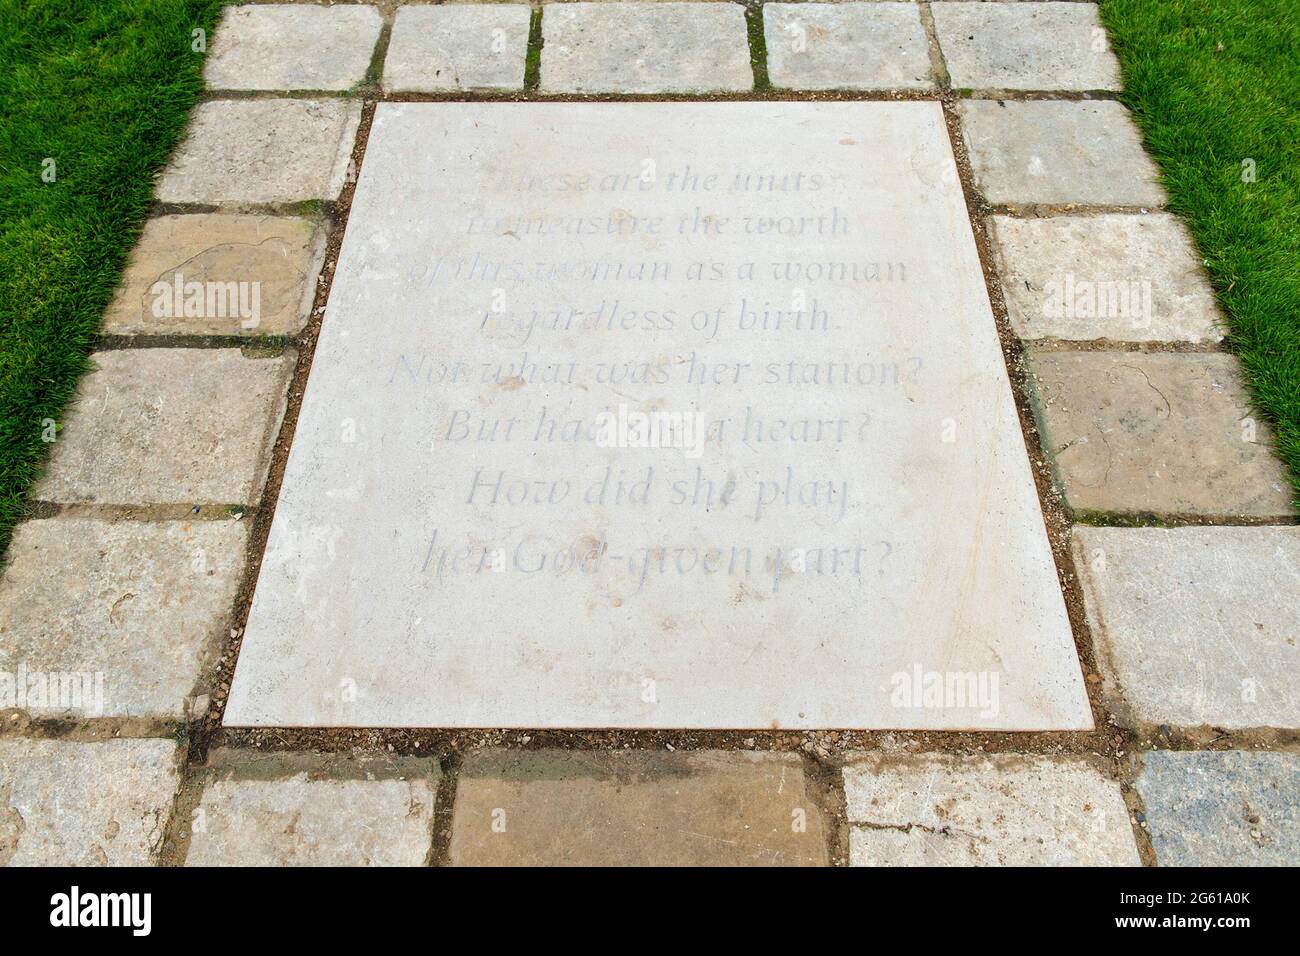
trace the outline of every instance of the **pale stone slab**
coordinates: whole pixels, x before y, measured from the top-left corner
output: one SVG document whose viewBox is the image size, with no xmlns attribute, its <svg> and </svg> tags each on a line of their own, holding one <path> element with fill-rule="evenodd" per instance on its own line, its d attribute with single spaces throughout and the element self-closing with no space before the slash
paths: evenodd
<svg viewBox="0 0 1300 956">
<path fill-rule="evenodd" d="M 827 821 L 807 785 L 799 757 L 789 754 L 699 752 L 689 753 L 644 752 L 489 751 L 468 757 L 459 775 L 450 851 L 451 864 L 463 866 L 828 866 Z"/>
<path fill-rule="evenodd" d="M 155 864 L 178 781 L 178 749 L 173 740 L 125 739 L 89 743 L 10 738 L 0 740 L 0 866 L 146 866 Z"/>
<path fill-rule="evenodd" d="M 764 31 L 770 81 L 775 88 L 876 90 L 881 89 L 929 89 L 934 87 L 926 35 L 915 3 L 896 2 L 850 3 L 771 3 L 763 5 Z"/>
<path fill-rule="evenodd" d="M 1119 694 L 1138 722 L 1230 728 L 1275 727 L 1300 728 L 1300 690 L 1293 679 L 1300 669 L 1300 527 L 1075 528 L 1073 546 L 1092 633 L 1110 694 Z"/>
<path fill-rule="evenodd" d="M 1026 4 L 947 2 L 931 7 L 940 46 L 954 87 L 961 89 L 1069 91 L 1118 90 L 1122 87 L 1118 62 L 1110 48 L 1095 5 L 1083 3 L 1049 2 Z"/>
<path fill-rule="evenodd" d="M 302 761 L 289 756 L 277 768 L 276 760 L 249 753 L 246 764 L 240 764 L 238 753 L 223 752 L 216 759 L 220 766 L 206 786 L 193 820 L 186 866 L 423 866 L 430 853 L 438 771 L 434 762 L 405 761 L 405 773 L 372 769 L 364 761 L 352 767 L 336 764 L 282 775 L 280 771 Z"/>
<path fill-rule="evenodd" d="M 1213 752 L 1160 752 L 1147 753 L 1136 788 L 1144 802 L 1146 820 L 1158 866 L 1294 866 L 1300 863 L 1300 807 L 1295 799 L 1300 790 L 1300 754 L 1234 751 Z"/>
<path fill-rule="evenodd" d="M 406 6 L 398 10 L 384 64 L 383 83 L 385 90 L 430 92 L 479 89 L 494 90 L 523 89 L 531 11 L 528 4 L 457 4 L 429 6 Z"/>
<path fill-rule="evenodd" d="M 94 353 L 92 371 L 82 378 L 66 427 L 60 431 L 43 478 L 35 485 L 34 500 L 70 503 L 132 504 L 253 504 L 260 494 L 269 454 L 285 408 L 288 378 L 295 362 L 291 350 L 277 357 L 247 358 L 237 349 L 126 349 Z"/>
<path fill-rule="evenodd" d="M 291 91 L 304 90 L 345 91 L 364 81 L 383 22 L 375 7 L 357 4 L 326 6 L 311 4 L 256 4 L 227 8 L 219 25 L 204 70 L 205 82 L 210 89 Z"/>
<path fill-rule="evenodd" d="M 165 215 L 148 221 L 132 255 L 114 299 L 103 320 L 103 331 L 112 335 L 296 335 L 305 325 L 314 299 L 326 236 L 324 227 L 308 219 L 230 214 Z"/>
<path fill-rule="evenodd" d="M 1104 340 L 1131 342 L 1219 342 L 1223 337 L 1220 312 L 1189 234 L 1177 218 L 1164 212 L 1145 215 L 1113 214 L 1035 218 L 992 216 L 990 222 L 999 273 L 1004 287 L 1009 319 L 1018 336 L 1025 339 Z"/>
<path fill-rule="evenodd" d="M 230 725 L 761 727 L 1089 727 L 1090 713 L 940 107 L 935 103 L 379 104 L 226 714 Z M 595 423 L 648 411 L 702 417 L 688 448 L 609 443 Z M 920 668 L 998 680 L 1000 697 L 931 707 L 900 690 Z"/>
<path fill-rule="evenodd" d="M 753 82 L 743 7 L 733 3 L 645 2 L 548 4 L 542 19 L 543 41 L 539 88 L 548 93 L 671 93 L 751 90 Z"/>
<path fill-rule="evenodd" d="M 161 177 L 156 190 L 158 200 L 165 203 L 248 204 L 290 203 L 311 200 L 336 200 L 344 185 L 361 113 L 361 103 L 342 99 L 256 99 L 201 102 L 192 115 L 188 134 Z"/>
<path fill-rule="evenodd" d="M 1155 206 L 1165 201 L 1156 167 L 1144 151 L 1137 129 L 1125 107 L 1114 101 L 1026 101 L 961 100 L 959 107 L 965 139 L 978 185 L 989 202 L 1012 204 L 1093 204 Z"/>
<path fill-rule="evenodd" d="M 148 522 L 58 518 L 23 522 L 16 529 L 0 584 L 0 711 L 15 706 L 36 716 L 56 716 L 184 718 L 188 699 L 228 633 L 230 615 L 243 570 L 247 523 L 230 520 Z M 60 678 L 72 678 L 73 694 L 54 692 Z M 27 686 L 22 703 L 5 691 Z M 22 673 L 28 680 L 8 682 Z"/>
<path fill-rule="evenodd" d="M 1030 354 L 1031 379 L 1044 440 L 1069 507 L 1079 511 L 1285 518 L 1293 514 L 1285 470 L 1271 452 L 1271 434 L 1251 411 L 1235 357 L 1223 354 L 1193 354 L 1105 352 L 1035 352 Z"/>
<path fill-rule="evenodd" d="M 1138 866 L 1139 857 L 1120 787 L 1080 758 L 1004 755 L 976 758 L 927 755 L 911 757 L 868 756 L 843 769 L 850 833 L 850 864 L 856 866 Z"/>
</svg>

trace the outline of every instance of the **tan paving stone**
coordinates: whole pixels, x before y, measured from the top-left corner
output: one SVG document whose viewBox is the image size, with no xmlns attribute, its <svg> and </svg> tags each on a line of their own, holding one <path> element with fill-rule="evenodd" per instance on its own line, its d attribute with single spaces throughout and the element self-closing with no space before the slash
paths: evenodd
<svg viewBox="0 0 1300 956">
<path fill-rule="evenodd" d="M 433 6 L 404 6 L 398 10 L 384 64 L 383 84 L 387 91 L 434 91 L 523 89 L 525 74 L 525 60 L 531 14 L 528 4 L 489 3 L 485 4 L 441 4 Z"/>
<path fill-rule="evenodd" d="M 835 89 L 873 90 L 880 89 L 929 89 L 934 87 L 927 37 L 915 3 L 873 2 L 865 3 L 768 3 L 763 6 L 764 31 L 770 80 L 775 88 L 812 90 Z"/>
<path fill-rule="evenodd" d="M 703 752 L 692 753 L 512 751 L 488 751 L 467 758 L 458 781 L 450 859 L 457 865 L 827 865 L 826 822 L 805 780 L 800 759 L 792 755 Z"/>
</svg>

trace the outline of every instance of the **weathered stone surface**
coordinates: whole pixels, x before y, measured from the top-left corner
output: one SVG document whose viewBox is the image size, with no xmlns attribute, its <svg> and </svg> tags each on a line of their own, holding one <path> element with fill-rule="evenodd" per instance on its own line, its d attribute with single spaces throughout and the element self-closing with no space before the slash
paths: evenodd
<svg viewBox="0 0 1300 956">
<path fill-rule="evenodd" d="M 453 865 L 524 866 L 828 866 L 827 821 L 805 781 L 800 758 L 789 754 L 697 752 L 690 753 L 630 752 L 490 751 L 468 757 L 459 776 L 450 852 Z"/>
<path fill-rule="evenodd" d="M 1167 866 L 1295 866 L 1300 860 L 1300 808 L 1295 799 L 1300 790 L 1300 754 L 1234 751 L 1213 752 L 1181 752 L 1159 751 L 1143 755 L 1144 768 L 1135 785 L 1144 802 L 1146 820 L 1158 865 Z"/>
<path fill-rule="evenodd" d="M 897 2 L 853 2 L 849 3 L 768 3 L 762 8 L 769 75 L 774 87 L 789 89 L 928 89 L 934 86 L 926 36 L 917 4 Z"/>
<path fill-rule="evenodd" d="M 1284 470 L 1271 452 L 1269 432 L 1250 410 L 1235 357 L 1223 354 L 1035 352 L 1029 358 L 1040 426 L 1069 507 L 1075 510 L 1173 515 L 1281 517 L 1293 514 Z"/>
<path fill-rule="evenodd" d="M 305 760 L 288 755 L 276 758 L 225 750 L 214 757 L 215 767 L 193 818 L 186 866 L 421 866 L 431 852 L 433 815 L 436 795 L 437 765 L 432 761 L 335 760 L 309 769 L 301 766 Z"/>
<path fill-rule="evenodd" d="M 1162 212 L 1146 215 L 1110 214 L 1032 218 L 994 216 L 990 219 L 998 268 L 1005 292 L 1009 319 L 1018 336 L 1026 339 L 1217 342 L 1222 339 L 1220 313 L 1191 239 L 1177 217 Z"/>
<path fill-rule="evenodd" d="M 1012 204 L 1065 204 L 1160 205 L 1164 200 L 1156 168 L 1145 152 L 1131 117 L 1121 104 L 1111 101 L 1025 101 L 962 100 L 958 106 L 977 184 L 989 202 Z"/>
<path fill-rule="evenodd" d="M 357 4 L 322 5 L 308 4 L 257 4 L 228 7 L 219 25 L 204 70 L 207 87 L 220 90 L 311 90 L 346 91 L 363 81 L 383 24 L 376 7 Z"/>
<path fill-rule="evenodd" d="M 1121 89 L 1119 63 L 1111 51 L 1095 5 L 1084 3 L 1051 2 L 1020 4 L 969 2 L 937 3 L 931 8 L 940 45 L 953 86 L 962 89 L 1053 90 L 1077 91 Z"/>
<path fill-rule="evenodd" d="M 178 781 L 178 752 L 174 740 L 124 739 L 89 743 L 10 738 L 0 740 L 0 866 L 147 866 L 155 862 Z"/>
<path fill-rule="evenodd" d="M 894 757 L 871 755 L 845 766 L 844 777 L 850 832 L 850 863 L 856 866 L 1056 866 L 1138 866 L 1136 845 L 1119 785 L 1079 758 L 1014 755 L 968 758 L 933 755 Z"/>
<path fill-rule="evenodd" d="M 315 294 L 326 235 L 324 226 L 307 219 L 229 214 L 167 215 L 148 220 L 103 323 L 104 333 L 148 335 L 294 335 L 305 326 Z"/>
<path fill-rule="evenodd" d="M 578 727 L 1090 727 L 1091 716 L 942 115 L 938 103 L 724 103 L 379 104 L 225 717 L 231 725 Z M 999 680 L 999 699 L 927 702 L 907 690 L 918 668 Z M 647 442 L 610 420 L 652 412 L 683 416 Z"/>
<path fill-rule="evenodd" d="M 247 523 L 230 520 L 169 522 L 108 521 L 74 518 L 26 521 L 17 527 L 0 584 L 0 710 L 15 706 L 35 715 L 183 718 L 186 702 L 228 631 L 230 614 L 244 565 Z M 51 692 L 25 695 L 26 707 L 6 694 L 4 674 L 17 675 L 21 666 L 27 675 L 47 675 L 37 685 Z M 49 680 L 59 674 L 79 676 L 79 688 L 95 688 L 94 694 L 58 695 Z"/>
<path fill-rule="evenodd" d="M 253 504 L 259 496 L 270 450 L 284 412 L 288 378 L 295 362 L 291 350 L 271 358 L 244 357 L 238 349 L 127 349 L 94 353 L 92 371 L 83 378 L 65 428 L 60 431 L 44 476 L 35 487 L 34 499 L 64 503 L 145 504 L 188 503 Z"/>
<path fill-rule="evenodd" d="M 643 2 L 595 3 L 549 4 L 542 19 L 543 39 L 539 86 L 545 92 L 616 93 L 696 92 L 751 89 L 753 84 L 743 7 L 733 3 Z"/>
<path fill-rule="evenodd" d="M 159 201 L 175 203 L 280 203 L 337 199 L 344 185 L 361 113 L 361 103 L 340 99 L 257 99 L 209 101 L 199 104 L 191 118 L 188 134 L 162 175 L 156 190 Z"/>
<path fill-rule="evenodd" d="M 1300 728 L 1300 691 L 1293 678 L 1300 668 L 1300 527 L 1089 528 L 1075 527 L 1073 545 L 1092 633 L 1110 694 L 1121 693 L 1128 709 L 1139 721 L 1154 724 L 1232 728 L 1271 727 Z"/>
<path fill-rule="evenodd" d="M 437 91 L 491 89 L 523 89 L 531 8 L 525 4 L 493 3 L 402 7 L 397 13 L 384 65 L 383 84 L 388 91 Z"/>
</svg>

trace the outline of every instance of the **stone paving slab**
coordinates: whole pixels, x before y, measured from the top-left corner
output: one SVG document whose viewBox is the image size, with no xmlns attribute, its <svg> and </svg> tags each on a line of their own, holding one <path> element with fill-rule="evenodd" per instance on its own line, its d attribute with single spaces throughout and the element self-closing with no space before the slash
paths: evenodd
<svg viewBox="0 0 1300 956">
<path fill-rule="evenodd" d="M 148 220 L 124 273 L 123 280 L 103 320 L 102 331 L 110 335 L 295 335 L 305 326 L 314 299 L 326 236 L 325 226 L 308 219 L 234 214 L 166 215 Z"/>
<path fill-rule="evenodd" d="M 1293 514 L 1285 471 L 1271 452 L 1268 429 L 1252 415 L 1234 356 L 1214 353 L 1030 352 L 1031 382 L 1044 445 L 1053 458 L 1058 481 L 1070 508 L 1081 511 L 1263 518 L 1289 517 Z"/>
<path fill-rule="evenodd" d="M 291 349 L 277 357 L 247 358 L 237 349 L 123 349 L 93 354 L 93 370 L 81 379 L 75 403 L 53 449 L 45 474 L 33 490 L 34 501 L 136 505 L 179 503 L 255 504 L 264 481 L 268 456 L 283 415 L 294 358 Z"/>
<path fill-rule="evenodd" d="M 1158 170 L 1143 149 L 1138 132 L 1126 108 L 1114 101 L 1026 101 L 963 100 L 958 105 L 977 185 L 990 204 L 1084 204 L 1154 206 L 1164 203 L 1164 193 L 1158 182 Z"/>
<path fill-rule="evenodd" d="M 187 713 L 186 702 L 229 631 L 229 618 L 243 570 L 248 522 L 228 520 L 152 522 L 56 518 L 23 522 L 16 528 L 0 584 L 0 711 L 14 706 L 36 716 L 143 717 L 181 720 Z M 5 693 L 3 673 L 16 675 L 20 668 L 41 695 L 25 694 L 25 706 Z M 74 696 L 54 692 L 56 675 L 74 678 Z"/>
<path fill-rule="evenodd" d="M 850 2 L 846 3 L 768 3 L 763 6 L 764 30 L 769 76 L 774 87 L 781 89 L 826 90 L 932 89 L 934 85 L 927 39 L 917 4 L 896 2 Z"/>
<path fill-rule="evenodd" d="M 1144 768 L 1135 785 L 1144 803 L 1147 825 L 1158 866 L 1295 866 L 1300 863 L 1300 810 L 1295 799 L 1300 792 L 1300 754 L 1238 751 L 1207 752 L 1181 752 L 1161 751 L 1144 754 Z"/>
<path fill-rule="evenodd" d="M 192 114 L 188 133 L 161 177 L 156 190 L 158 200 L 165 203 L 238 204 L 265 204 L 337 199 L 344 185 L 361 114 L 361 103 L 342 99 L 274 99 L 218 100 L 200 103 Z"/>
<path fill-rule="evenodd" d="M 384 63 L 383 85 L 386 90 L 432 92 L 460 90 L 506 90 L 523 88 L 531 9 L 527 4 L 445 4 L 433 6 L 406 6 L 398 9 Z"/>
<path fill-rule="evenodd" d="M 1019 4 L 972 2 L 944 2 L 931 7 L 937 35 L 953 87 L 960 89 L 1060 91 L 1120 90 L 1121 84 L 1118 60 L 1111 51 L 1096 8 L 1093 4 L 1053 2 Z"/>
<path fill-rule="evenodd" d="M 487 751 L 466 758 L 458 782 L 450 853 L 453 866 L 828 866 L 827 823 L 804 776 L 800 759 L 790 753 Z"/>
<path fill-rule="evenodd" d="M 438 771 L 436 761 L 404 758 L 395 760 L 343 758 L 322 762 L 290 754 L 268 756 L 225 750 L 212 756 L 215 767 L 193 816 L 186 866 L 421 866 L 430 856 Z"/>
<path fill-rule="evenodd" d="M 1080 758 L 1013 755 L 968 758 L 934 755 L 899 757 L 864 755 L 843 770 L 850 831 L 850 864 L 856 866 L 1067 866 L 1138 866 L 1138 853 L 1120 787 Z"/>
<path fill-rule="evenodd" d="M 205 63 L 204 76 L 208 88 L 217 90 L 320 91 L 345 91 L 363 82 L 383 23 L 376 7 L 357 4 L 327 6 L 311 4 L 256 4 L 226 8 Z"/>
<path fill-rule="evenodd" d="M 224 719 L 229 726 L 339 726 L 1074 729 L 1091 727 L 1083 680 L 939 103 L 842 103 L 381 103 L 376 113 Z M 704 421 L 691 448 L 603 440 L 596 423 L 621 412 L 661 409 Z M 1000 683 L 996 702 L 957 696 L 930 707 L 912 675 L 941 671 Z M 719 281 L 691 276 L 697 263 L 719 268 Z M 657 182 L 640 178 L 646 156 L 657 161 Z M 802 326 L 788 308 L 804 294 Z"/>
<path fill-rule="evenodd" d="M 989 218 L 996 259 L 1012 327 L 1022 339 L 1107 340 L 1122 342 L 1219 342 L 1223 337 L 1220 312 L 1191 239 L 1182 223 L 1170 214 L 1156 213 L 1030 218 L 995 216 Z"/>
<path fill-rule="evenodd" d="M 1237 729 L 1257 727 L 1300 728 L 1300 690 L 1293 679 L 1300 669 L 1300 527 L 1099 528 L 1075 526 L 1073 548 L 1093 637 L 1109 693 L 1119 692 L 1138 722 Z"/>
<path fill-rule="evenodd" d="M 88 743 L 14 738 L 0 739 L 0 866 L 147 866 L 155 863 L 178 782 L 178 750 L 173 740 L 125 739 Z"/>
<path fill-rule="evenodd" d="M 557 93 L 672 93 L 752 90 L 753 80 L 743 8 L 736 3 L 638 2 L 599 3 L 583 2 L 567 4 L 548 4 L 542 18 L 543 42 L 540 76 L 541 91 Z"/>
</svg>

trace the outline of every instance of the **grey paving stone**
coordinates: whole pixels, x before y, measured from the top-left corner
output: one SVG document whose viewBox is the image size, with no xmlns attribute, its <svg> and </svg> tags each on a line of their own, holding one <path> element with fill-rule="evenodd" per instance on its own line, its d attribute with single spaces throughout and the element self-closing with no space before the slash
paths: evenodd
<svg viewBox="0 0 1300 956">
<path fill-rule="evenodd" d="M 10 738 L 0 740 L 0 866 L 147 866 L 155 862 L 178 781 L 178 752 L 174 740 L 126 739 L 89 743 Z"/>
<path fill-rule="evenodd" d="M 489 751 L 467 757 L 458 781 L 451 847 L 453 865 L 557 866 L 828 865 L 825 818 L 808 789 L 799 758 L 791 754 L 631 752 Z"/>
<path fill-rule="evenodd" d="M 926 35 L 915 3 L 894 2 L 857 2 L 849 3 L 767 3 L 763 8 L 765 42 L 770 80 L 775 87 L 789 89 L 928 89 L 934 86 Z"/>
<path fill-rule="evenodd" d="M 238 349 L 124 349 L 93 354 L 94 370 L 83 378 L 65 428 L 59 432 L 43 479 L 35 486 L 35 500 L 139 505 L 176 503 L 253 504 L 259 496 L 271 447 L 285 408 L 288 378 L 295 362 L 291 351 L 269 358 L 244 357 Z"/>
<path fill-rule="evenodd" d="M 963 100 L 959 104 L 964 134 L 978 186 L 990 203 L 1021 204 L 1089 204 L 1155 206 L 1165 201 L 1155 165 L 1144 152 L 1137 130 L 1124 106 L 1112 101 L 1026 101 Z"/>
<path fill-rule="evenodd" d="M 641 2 L 597 3 L 548 4 L 542 19 L 543 45 L 539 79 L 543 92 L 594 93 L 639 93 L 750 90 L 753 82 L 743 8 L 735 3 Z"/>
<path fill-rule="evenodd" d="M 1096 8 L 1092 4 L 1056 2 L 1016 4 L 971 2 L 944 2 L 931 7 L 939 43 L 954 87 L 961 89 L 1075 91 L 1121 89 L 1119 65 L 1110 48 Z"/>
<path fill-rule="evenodd" d="M 1221 316 L 1190 236 L 1176 217 L 1163 213 L 1028 218 L 993 216 L 990 221 L 998 270 L 1004 287 L 1009 318 L 1016 333 L 1023 339 L 1108 340 L 1127 342 L 1216 342 L 1222 339 Z"/>
<path fill-rule="evenodd" d="M 0 711 L 14 707 L 35 715 L 184 718 L 188 699 L 225 638 L 243 567 L 248 522 L 231 520 L 155 522 L 54 518 L 24 522 L 16 528 L 0 586 Z M 6 676 L 26 675 L 12 684 L 29 688 L 20 701 L 6 691 Z M 72 680 L 71 691 L 56 692 L 58 677 Z"/>
<path fill-rule="evenodd" d="M 102 326 L 104 333 L 134 335 L 294 335 L 304 327 L 315 295 L 326 235 L 325 227 L 309 219 L 232 214 L 167 215 L 148 220 Z"/>
<path fill-rule="evenodd" d="M 1300 691 L 1293 678 L 1300 668 L 1300 530 L 1294 527 L 1074 528 L 1073 547 L 1091 629 L 1109 694 L 1118 697 L 1140 723 L 1239 729 L 1257 727 L 1300 728 Z"/>
<path fill-rule="evenodd" d="M 1031 380 L 1045 448 L 1053 456 L 1057 477 L 1070 509 L 1086 511 L 1277 518 L 1293 515 L 1285 472 L 1271 452 L 1269 431 L 1251 413 L 1235 358 L 1224 354 L 1199 354 L 1033 351 L 1030 356 Z"/>
<path fill-rule="evenodd" d="M 404 6 L 397 13 L 384 63 L 383 84 L 387 91 L 426 91 L 523 89 L 531 8 L 525 4 L 495 4 L 442 4 L 434 6 Z"/>
<path fill-rule="evenodd" d="M 280 757 L 225 751 L 212 758 L 216 766 L 191 821 L 191 839 L 186 861 L 187 866 L 421 866 L 427 861 L 432 845 L 432 821 L 436 799 L 437 763 L 431 760 L 346 758 L 307 768 L 304 759 L 289 755 Z"/>
<path fill-rule="evenodd" d="M 206 86 L 219 90 L 309 90 L 346 91 L 364 80 L 383 23 L 376 7 L 357 4 L 320 5 L 310 4 L 257 4 L 227 7 L 216 33 L 204 67 Z"/>
<path fill-rule="evenodd" d="M 850 864 L 857 866 L 1116 865 L 1137 866 L 1140 860 L 1119 785 L 1081 759 L 1010 754 L 979 758 L 927 755 L 904 757 L 865 755 L 845 766 L 843 770 L 850 832 Z"/>
<path fill-rule="evenodd" d="M 1300 790 L 1300 754 L 1235 751 L 1212 752 L 1157 752 L 1145 754 L 1143 771 L 1135 786 L 1145 805 L 1146 819 L 1158 866 L 1294 866 L 1300 863 L 1300 806 L 1295 799 Z"/>
<path fill-rule="evenodd" d="M 337 199 L 344 185 L 361 113 L 361 103 L 342 99 L 277 99 L 219 100 L 200 103 L 192 115 L 188 134 L 160 179 L 155 195 L 163 203 L 281 203 Z"/>
</svg>

